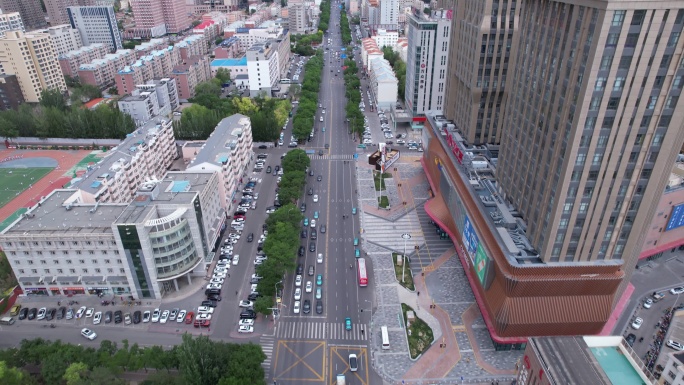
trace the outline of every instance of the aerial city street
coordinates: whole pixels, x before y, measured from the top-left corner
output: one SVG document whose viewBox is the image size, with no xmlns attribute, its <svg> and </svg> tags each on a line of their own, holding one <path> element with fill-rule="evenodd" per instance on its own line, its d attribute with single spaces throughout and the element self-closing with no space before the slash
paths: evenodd
<svg viewBox="0 0 684 385">
<path fill-rule="evenodd" d="M 684 197 L 684 103 L 679 96 L 684 80 L 684 2 L 629 3 L 613 0 L 594 5 L 574 0 L 472 3 L 451 1 L 377 0 L 188 1 L 184 0 L 0 0 L 0 193 L 0 384 L 271 384 L 275 385 L 504 384 L 651 384 L 684 385 Z"/>
</svg>

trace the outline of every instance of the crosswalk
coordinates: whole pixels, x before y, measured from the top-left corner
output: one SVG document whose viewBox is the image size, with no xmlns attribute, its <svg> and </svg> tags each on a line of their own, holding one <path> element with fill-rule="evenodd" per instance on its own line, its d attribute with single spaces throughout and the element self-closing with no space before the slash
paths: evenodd
<svg viewBox="0 0 684 385">
<path fill-rule="evenodd" d="M 273 351 L 275 339 L 274 335 L 262 335 L 260 338 L 260 344 L 262 349 L 266 356 L 266 359 L 262 362 L 262 366 L 267 374 L 269 373 Z"/>
<path fill-rule="evenodd" d="M 360 341 L 367 340 L 366 332 L 369 327 L 365 324 L 352 324 L 352 330 L 345 330 L 345 325 L 341 322 L 295 322 L 281 321 L 276 327 L 276 332 L 275 334 L 278 339 L 313 339 L 320 340 L 324 339 L 331 340 L 351 340 Z"/>
<path fill-rule="evenodd" d="M 326 155 L 320 155 L 310 154 L 309 157 L 313 160 L 352 160 L 353 158 L 353 154 L 348 154 Z"/>
<path fill-rule="evenodd" d="M 418 216 L 415 210 L 412 210 L 394 222 L 388 222 L 386 219 L 372 215 L 364 215 L 362 223 L 366 239 L 383 247 L 391 249 L 397 252 L 403 252 L 405 243 L 404 239 L 400 236 L 403 234 L 408 234 L 412 236 L 406 243 L 406 248 L 409 253 L 416 246 L 422 246 L 425 241 L 425 236 L 422 230 Z"/>
</svg>

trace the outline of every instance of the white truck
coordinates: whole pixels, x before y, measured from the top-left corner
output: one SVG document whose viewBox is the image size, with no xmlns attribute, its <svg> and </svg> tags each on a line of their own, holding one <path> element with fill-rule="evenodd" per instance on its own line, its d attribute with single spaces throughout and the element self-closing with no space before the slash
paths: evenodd
<svg viewBox="0 0 684 385">
<path fill-rule="evenodd" d="M 336 385 L 345 385 L 346 383 L 346 379 L 344 374 L 338 374 L 337 376 Z"/>
</svg>

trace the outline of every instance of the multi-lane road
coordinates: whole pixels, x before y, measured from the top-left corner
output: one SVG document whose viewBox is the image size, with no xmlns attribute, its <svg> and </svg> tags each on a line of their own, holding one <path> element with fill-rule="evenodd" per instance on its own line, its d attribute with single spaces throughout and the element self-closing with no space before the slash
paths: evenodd
<svg viewBox="0 0 684 385">
<path fill-rule="evenodd" d="M 311 166 L 314 175 L 308 177 L 304 201 L 308 207 L 304 215 L 310 221 L 318 210 L 316 252 L 309 252 L 309 239 L 301 240 L 308 253 L 297 261 L 304 266 L 301 302 L 307 299 L 313 304 L 310 314 L 294 313 L 294 275 L 286 277 L 282 315 L 277 321 L 273 336 L 262 336 L 262 343 L 272 345 L 269 373 L 269 379 L 279 384 L 299 384 L 304 383 L 333 384 L 337 374 L 346 374 L 347 384 L 381 384 L 380 378 L 370 369 L 370 336 L 371 308 L 373 301 L 372 285 L 362 287 L 358 286 L 354 239 L 360 237 L 359 217 L 351 212 L 358 204 L 354 154 L 357 146 L 348 132 L 345 115 L 346 96 L 342 66 L 344 60 L 339 59 L 342 45 L 339 26 L 340 10 L 337 4 L 333 3 L 328 34 L 324 38 L 324 66 L 319 101 L 320 105 L 315 118 L 315 136 L 305 147 L 313 151 Z M 317 274 L 323 274 L 323 315 L 315 314 L 315 279 Z M 359 371 L 350 373 L 347 360 L 352 352 L 359 357 Z M 314 291 L 307 294 L 303 288 L 308 280 L 313 281 Z M 352 321 L 352 330 L 345 330 L 345 320 L 349 316 Z M 313 194 L 318 195 L 318 202 L 313 202 L 313 195 L 308 195 L 309 188 L 313 188 Z M 323 253 L 323 263 L 316 263 L 317 253 Z M 315 266 L 314 276 L 308 276 L 309 266 Z M 326 233 L 319 232 L 322 225 L 327 227 Z M 367 159 L 362 153 L 358 161 Z M 322 176 L 322 181 L 317 181 L 318 174 Z M 369 278 L 372 283 L 372 273 Z"/>
</svg>

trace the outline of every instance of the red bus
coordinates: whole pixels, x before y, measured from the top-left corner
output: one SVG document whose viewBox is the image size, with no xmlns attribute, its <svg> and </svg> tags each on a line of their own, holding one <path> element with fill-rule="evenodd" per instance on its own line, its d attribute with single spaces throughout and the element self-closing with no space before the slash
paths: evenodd
<svg viewBox="0 0 684 385">
<path fill-rule="evenodd" d="M 357 260 L 357 264 L 358 278 L 359 286 L 364 287 L 368 286 L 368 278 L 365 260 L 364 258 L 358 258 Z"/>
</svg>

